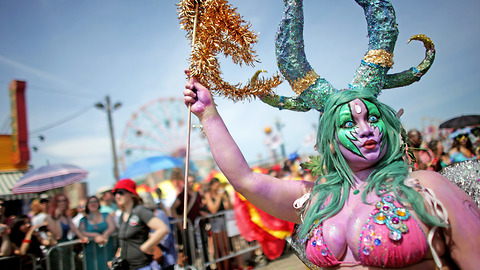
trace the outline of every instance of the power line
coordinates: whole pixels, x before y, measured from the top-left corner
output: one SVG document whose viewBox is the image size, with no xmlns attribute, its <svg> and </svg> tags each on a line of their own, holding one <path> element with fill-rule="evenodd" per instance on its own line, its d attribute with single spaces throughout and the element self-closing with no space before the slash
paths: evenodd
<svg viewBox="0 0 480 270">
<path fill-rule="evenodd" d="M 30 134 L 34 134 L 40 132 L 56 127 L 77 117 L 94 107 L 91 105 L 89 105 L 89 106 L 68 117 L 53 123 L 41 128 L 36 129 L 31 131 Z"/>
<path fill-rule="evenodd" d="M 29 90 L 46 92 L 63 95 L 74 97 L 84 98 L 91 99 L 96 99 L 96 97 L 85 95 L 81 95 L 77 93 L 74 94 L 70 92 L 65 92 L 60 89 L 57 90 L 53 89 L 42 88 L 38 86 L 29 84 L 28 86 Z"/>
</svg>

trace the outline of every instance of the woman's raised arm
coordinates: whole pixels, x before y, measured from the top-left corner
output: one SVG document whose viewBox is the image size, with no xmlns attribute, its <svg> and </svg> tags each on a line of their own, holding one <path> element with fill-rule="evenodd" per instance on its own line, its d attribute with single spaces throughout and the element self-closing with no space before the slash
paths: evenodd
<svg viewBox="0 0 480 270">
<path fill-rule="evenodd" d="M 192 112 L 198 117 L 202 124 L 213 156 L 218 166 L 235 189 L 249 201 L 266 212 L 279 218 L 296 223 L 300 223 L 300 219 L 293 207 L 293 202 L 308 192 L 313 188 L 314 183 L 305 181 L 289 181 L 278 179 L 268 175 L 255 173 L 251 170 L 237 145 L 228 131 L 214 104 L 213 98 L 209 90 L 199 83 L 196 78 L 191 78 L 187 83 L 184 92 L 184 98 L 186 106 L 191 106 Z"/>
</svg>

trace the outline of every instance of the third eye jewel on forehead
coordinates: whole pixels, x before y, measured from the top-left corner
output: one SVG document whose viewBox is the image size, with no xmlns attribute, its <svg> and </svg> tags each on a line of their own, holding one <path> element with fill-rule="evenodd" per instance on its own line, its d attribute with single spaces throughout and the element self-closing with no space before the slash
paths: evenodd
<svg viewBox="0 0 480 270">
<path fill-rule="evenodd" d="M 362 109 L 360 105 L 356 102 L 355 101 L 354 109 L 357 114 L 360 114 L 362 111 Z"/>
</svg>

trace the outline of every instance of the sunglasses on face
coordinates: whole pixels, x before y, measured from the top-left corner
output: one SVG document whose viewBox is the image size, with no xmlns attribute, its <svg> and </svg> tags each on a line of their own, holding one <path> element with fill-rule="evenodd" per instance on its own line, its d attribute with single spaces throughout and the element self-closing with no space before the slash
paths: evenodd
<svg viewBox="0 0 480 270">
<path fill-rule="evenodd" d="M 128 192 L 125 190 L 118 190 L 116 191 L 115 191 L 114 195 L 118 195 L 117 194 L 122 196 L 126 194 Z"/>
<path fill-rule="evenodd" d="M 88 204 L 97 204 L 100 202 L 98 201 L 94 200 L 96 201 L 89 201 Z"/>
</svg>

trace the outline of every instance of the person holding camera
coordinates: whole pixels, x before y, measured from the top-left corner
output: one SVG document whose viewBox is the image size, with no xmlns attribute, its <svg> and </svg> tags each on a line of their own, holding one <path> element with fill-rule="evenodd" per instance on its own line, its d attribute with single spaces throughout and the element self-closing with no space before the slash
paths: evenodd
<svg viewBox="0 0 480 270">
<path fill-rule="evenodd" d="M 211 214 L 216 214 L 216 213 L 230 209 L 233 209 L 228 194 L 224 188 L 221 188 L 221 184 L 218 178 L 213 177 L 208 184 L 208 190 L 204 195 L 206 207 Z M 225 225 L 225 216 L 223 215 L 211 217 L 210 221 L 212 237 L 214 245 L 215 255 L 215 259 L 226 256 L 230 253 L 228 252 L 229 243 Z M 217 263 L 217 269 L 230 269 L 230 260 L 224 260 L 221 262 Z"/>
<path fill-rule="evenodd" d="M 117 205 L 122 211 L 119 221 L 118 235 L 119 243 L 119 247 L 115 257 L 110 264 L 112 269 L 136 269 L 147 270 L 152 269 L 153 255 L 154 248 L 169 232 L 167 225 L 154 215 L 152 211 L 141 205 L 139 196 L 136 190 L 136 183 L 130 179 L 124 179 L 117 182 L 113 190 Z"/>
</svg>

